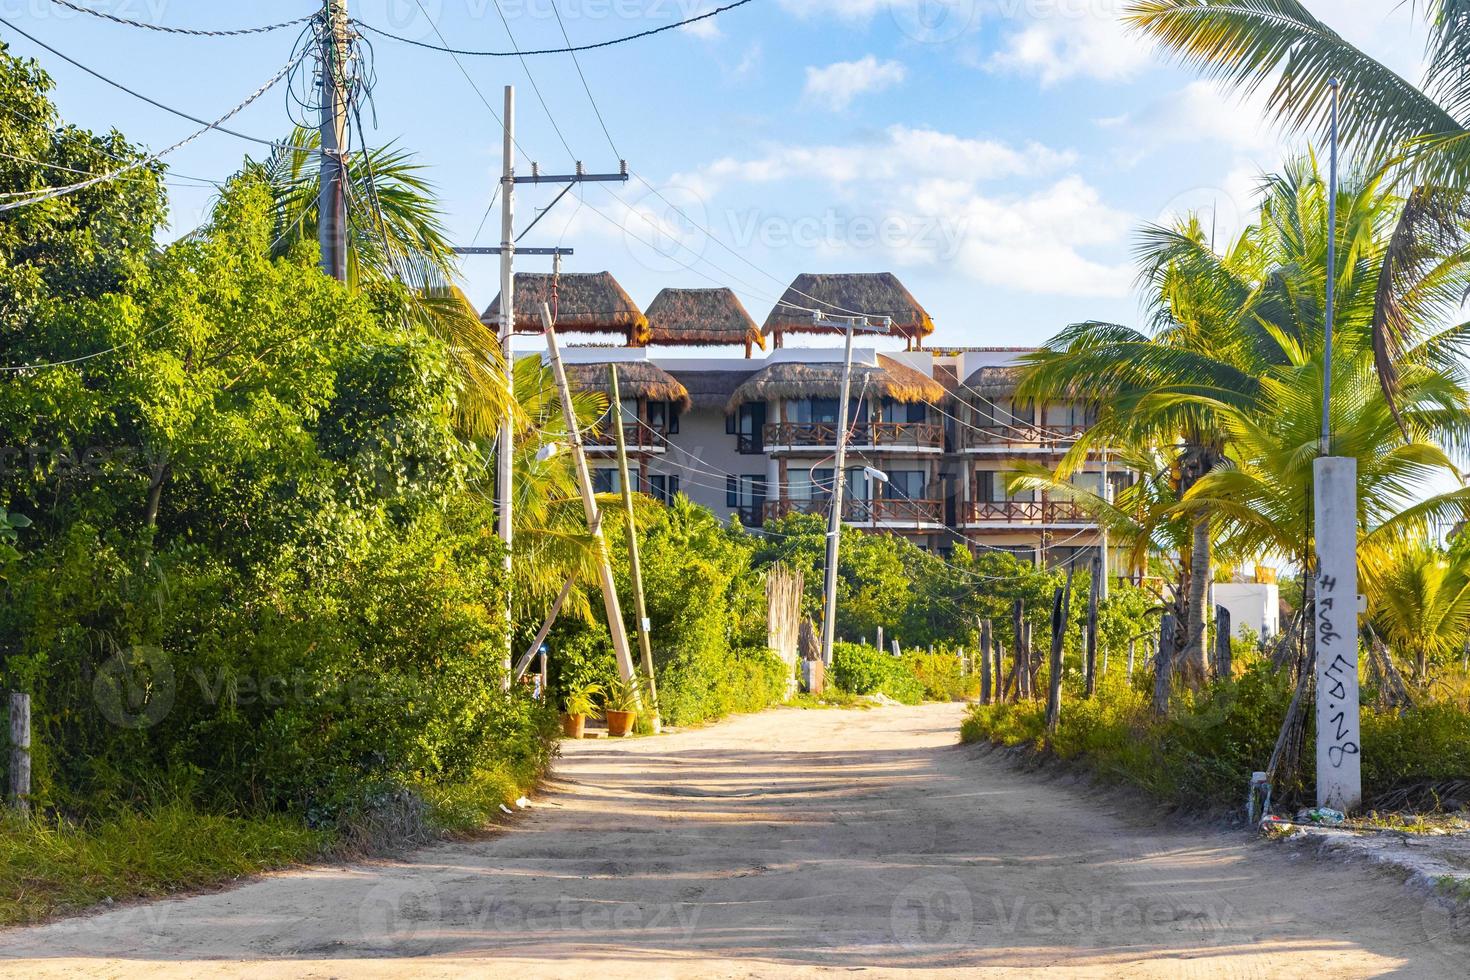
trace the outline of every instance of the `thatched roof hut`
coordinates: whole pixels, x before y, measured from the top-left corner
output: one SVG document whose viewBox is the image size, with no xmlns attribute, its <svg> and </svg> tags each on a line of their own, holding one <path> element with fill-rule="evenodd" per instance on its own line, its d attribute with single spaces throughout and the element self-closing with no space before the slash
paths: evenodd
<svg viewBox="0 0 1470 980">
<path fill-rule="evenodd" d="M 822 274 L 802 274 L 795 279 L 768 316 L 763 329 L 765 334 L 774 336 L 775 347 L 782 347 L 781 335 L 785 333 L 842 333 L 840 328 L 813 325 L 810 309 L 819 308 L 833 316 L 864 315 L 871 318 L 888 317 L 892 320 L 891 335 L 905 338 L 909 345 L 922 347 L 922 339 L 934 332 L 934 325 L 929 315 L 897 277 L 886 273 Z"/>
<path fill-rule="evenodd" d="M 515 312 L 517 333 L 541 333 L 541 307 L 543 303 L 552 305 L 556 313 L 555 329 L 560 332 L 620 334 L 626 338 L 627 346 L 645 346 L 649 338 L 649 320 L 609 272 L 593 273 L 561 273 L 556 286 L 557 302 L 552 304 L 553 274 L 517 273 L 515 277 Z M 498 324 L 501 300 L 498 295 L 481 318 L 486 324 Z"/>
<path fill-rule="evenodd" d="M 993 400 L 1010 397 L 1014 392 L 1021 379 L 1022 367 L 1015 365 L 990 365 L 982 367 L 970 375 L 964 382 L 965 389 L 961 394 L 965 396 L 977 396 Z"/>
<path fill-rule="evenodd" d="M 679 370 L 675 376 L 686 386 L 694 409 L 724 409 L 732 394 L 756 373 L 755 369 L 742 370 L 705 370 L 693 371 Z"/>
<path fill-rule="evenodd" d="M 842 362 L 801 363 L 781 362 L 765 368 L 735 390 L 726 404 L 726 413 L 733 413 L 746 401 L 815 397 L 840 398 L 843 369 Z M 941 403 L 946 396 L 946 389 L 930 377 L 889 357 L 878 355 L 877 365 L 853 364 L 851 392 L 853 399 L 866 392 L 865 397 L 889 398 L 902 403 L 920 402 Z"/>
<path fill-rule="evenodd" d="M 641 399 L 657 402 L 674 402 L 681 412 L 690 410 L 691 404 L 689 392 L 683 384 L 663 369 L 648 361 L 618 361 L 619 394 L 626 399 Z M 601 392 L 611 398 L 611 387 L 607 363 L 565 365 L 569 383 L 585 390 Z"/>
<path fill-rule="evenodd" d="M 743 345 L 749 358 L 753 344 L 765 349 L 765 342 L 759 328 L 731 289 L 721 288 L 664 288 L 647 309 L 652 344 L 666 345 Z"/>
</svg>

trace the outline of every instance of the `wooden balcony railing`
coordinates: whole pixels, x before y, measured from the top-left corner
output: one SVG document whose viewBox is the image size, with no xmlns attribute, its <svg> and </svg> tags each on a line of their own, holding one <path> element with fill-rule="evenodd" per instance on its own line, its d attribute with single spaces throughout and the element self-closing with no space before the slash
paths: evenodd
<svg viewBox="0 0 1470 980">
<path fill-rule="evenodd" d="M 1040 447 L 1047 448 L 1069 446 L 1087 430 L 1086 426 L 1074 425 L 1048 426 L 1044 427 L 1027 423 L 1017 423 L 1003 426 L 961 426 L 966 446 L 971 448 L 986 447 Z"/>
<path fill-rule="evenodd" d="M 858 525 L 874 523 L 883 524 L 942 524 L 944 520 L 944 502 L 936 500 L 880 499 L 866 500 L 849 498 L 844 499 L 843 518 L 846 523 Z M 791 498 L 769 501 L 765 504 L 765 519 L 776 519 L 792 513 L 801 513 L 825 515 L 829 513 L 830 499 L 825 497 L 808 499 Z"/>
<path fill-rule="evenodd" d="M 651 430 L 647 425 L 639 423 L 625 423 L 623 429 L 626 448 L 631 453 L 659 451 L 666 447 L 666 437 L 664 433 Z M 590 450 L 611 450 L 616 448 L 616 434 L 610 425 L 602 424 L 586 434 L 585 447 Z"/>
<path fill-rule="evenodd" d="M 1030 524 L 1092 523 L 1090 519 L 1079 505 L 1070 501 L 968 501 L 961 510 L 963 523 L 1001 522 Z"/>
<path fill-rule="evenodd" d="M 944 433 L 942 425 L 929 423 L 860 422 L 852 427 L 848 444 L 854 446 L 872 446 L 891 449 L 938 449 L 943 447 Z M 766 446 L 829 448 L 836 448 L 839 426 L 834 422 L 796 423 L 768 423 L 763 434 Z"/>
</svg>

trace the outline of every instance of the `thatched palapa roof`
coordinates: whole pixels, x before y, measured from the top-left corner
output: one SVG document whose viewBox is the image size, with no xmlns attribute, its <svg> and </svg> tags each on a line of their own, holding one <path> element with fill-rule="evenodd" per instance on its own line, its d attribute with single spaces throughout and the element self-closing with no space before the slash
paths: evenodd
<svg viewBox="0 0 1470 980">
<path fill-rule="evenodd" d="M 755 369 L 741 370 L 720 370 L 678 371 L 676 378 L 687 387 L 694 409 L 716 409 L 723 410 L 732 394 L 756 373 Z"/>
<path fill-rule="evenodd" d="M 731 289 L 722 288 L 664 288 L 647 308 L 652 343 L 670 345 L 755 345 L 765 349 L 764 338 L 756 324 Z"/>
<path fill-rule="evenodd" d="M 992 399 L 1005 398 L 1013 394 L 1021 379 L 1022 367 L 1014 365 L 990 365 L 982 367 L 970 375 L 964 382 L 965 390 L 962 394 Z"/>
<path fill-rule="evenodd" d="M 617 361 L 619 392 L 623 398 L 641 398 L 651 401 L 667 401 L 676 403 L 681 411 L 688 411 L 691 405 L 690 394 L 683 384 L 663 369 L 648 361 Z M 597 391 L 611 397 L 611 385 L 607 363 L 584 364 L 565 365 L 569 383 L 585 390 Z"/>
<path fill-rule="evenodd" d="M 613 333 L 625 336 L 629 346 L 645 346 L 649 338 L 648 319 L 609 272 L 594 273 L 562 273 L 557 284 L 556 323 L 556 331 L 587 333 Z M 519 273 L 515 277 L 515 315 L 517 332 L 538 333 L 542 331 L 541 308 L 543 303 L 552 304 L 553 274 Z M 501 297 L 497 296 L 482 317 L 482 321 L 491 324 L 498 323 Z"/>
<path fill-rule="evenodd" d="M 840 398 L 843 367 L 841 362 L 802 363 L 798 362 L 781 362 L 765 368 L 735 390 L 726 405 L 726 413 L 733 413 L 745 402 L 778 399 L 815 397 Z M 945 388 L 928 376 L 889 357 L 878 355 L 877 365 L 854 364 L 851 390 L 853 399 L 866 392 L 865 397 L 882 397 L 905 403 L 922 402 L 940 403 L 946 396 Z"/>
<path fill-rule="evenodd" d="M 830 316 L 863 315 L 871 318 L 888 317 L 892 319 L 892 335 L 919 341 L 933 332 L 934 325 L 929 315 L 893 273 L 822 274 L 801 274 L 793 281 L 769 315 L 763 329 L 767 335 L 787 332 L 840 333 L 840 328 L 814 326 L 809 309 L 824 309 Z"/>
</svg>

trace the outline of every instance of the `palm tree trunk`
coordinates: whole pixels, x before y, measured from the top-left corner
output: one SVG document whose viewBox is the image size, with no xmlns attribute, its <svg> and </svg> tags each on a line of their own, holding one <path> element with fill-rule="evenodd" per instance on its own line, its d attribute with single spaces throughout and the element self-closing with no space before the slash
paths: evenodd
<svg viewBox="0 0 1470 980">
<path fill-rule="evenodd" d="M 1212 576 L 1212 549 L 1209 515 L 1201 515 L 1195 520 L 1189 567 L 1187 635 L 1180 670 L 1184 682 L 1192 689 L 1198 689 L 1208 678 L 1208 602 L 1209 586 Z"/>
</svg>

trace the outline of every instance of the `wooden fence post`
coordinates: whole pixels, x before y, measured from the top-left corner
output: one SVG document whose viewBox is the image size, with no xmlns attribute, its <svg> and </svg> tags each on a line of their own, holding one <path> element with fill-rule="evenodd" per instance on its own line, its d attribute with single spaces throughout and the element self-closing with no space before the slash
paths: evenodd
<svg viewBox="0 0 1470 980">
<path fill-rule="evenodd" d="M 1232 631 L 1231 615 L 1227 607 L 1216 605 L 1216 643 L 1215 672 L 1217 678 L 1230 678 L 1233 670 L 1231 641 Z"/>
<path fill-rule="evenodd" d="M 1026 647 L 1024 631 L 1024 602 L 1019 598 L 1013 601 L 1012 609 L 1013 629 L 1013 668 L 1017 676 L 1016 696 L 1019 701 L 1029 696 L 1026 678 L 1026 660 L 1025 653 Z"/>
<path fill-rule="evenodd" d="M 1028 622 L 1023 625 L 1023 633 L 1025 649 L 1024 658 L 1025 662 L 1026 694 L 1028 699 L 1035 700 L 1038 695 L 1036 688 L 1037 675 L 1039 671 L 1040 661 L 1033 648 L 1033 625 Z"/>
<path fill-rule="evenodd" d="M 1097 681 L 1098 610 L 1101 581 L 1101 566 L 1099 561 L 1094 561 L 1092 571 L 1088 605 L 1085 642 L 1085 697 L 1090 698 L 1095 694 Z"/>
<path fill-rule="evenodd" d="M 1175 617 L 1170 613 L 1165 613 L 1161 620 L 1158 650 L 1155 660 L 1154 696 L 1153 712 L 1156 716 L 1163 717 L 1168 714 L 1170 701 L 1176 627 Z"/>
<path fill-rule="evenodd" d="M 14 810 L 25 815 L 30 812 L 31 771 L 31 700 L 29 694 L 11 692 L 9 705 L 10 767 L 10 797 Z"/>
<path fill-rule="evenodd" d="M 1002 644 L 992 636 L 994 647 L 993 658 L 994 656 L 993 681 L 994 686 L 993 695 L 993 702 L 998 703 L 1004 702 L 1006 694 L 1004 683 L 1004 649 Z"/>
<path fill-rule="evenodd" d="M 980 625 L 979 649 L 980 667 L 980 695 L 981 703 L 987 705 L 992 702 L 992 629 L 990 620 L 981 620 Z"/>
<path fill-rule="evenodd" d="M 1046 718 L 1048 731 L 1055 731 L 1060 723 L 1064 644 L 1070 617 L 1070 608 L 1072 577 L 1075 567 L 1075 562 L 1069 569 L 1065 588 L 1058 587 L 1054 599 L 1052 617 L 1052 630 L 1049 663 L 1049 677 Z"/>
</svg>

